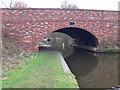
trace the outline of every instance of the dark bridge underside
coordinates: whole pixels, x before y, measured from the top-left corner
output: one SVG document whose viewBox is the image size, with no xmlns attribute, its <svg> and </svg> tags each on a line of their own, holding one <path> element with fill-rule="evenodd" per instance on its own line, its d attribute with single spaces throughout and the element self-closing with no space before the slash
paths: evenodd
<svg viewBox="0 0 120 90">
<path fill-rule="evenodd" d="M 80 46 L 84 46 L 93 47 L 97 47 L 98 45 L 98 40 L 94 35 L 87 31 L 79 28 L 70 27 L 68 28 L 63 28 L 53 32 L 59 32 L 64 33 L 75 39 L 75 44 L 79 45 Z"/>
</svg>

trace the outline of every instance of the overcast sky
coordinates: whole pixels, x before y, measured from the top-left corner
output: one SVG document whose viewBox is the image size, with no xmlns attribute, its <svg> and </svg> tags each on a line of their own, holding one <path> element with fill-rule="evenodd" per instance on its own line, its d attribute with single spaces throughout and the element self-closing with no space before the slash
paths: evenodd
<svg viewBox="0 0 120 90">
<path fill-rule="evenodd" d="M 120 0 L 68 0 L 69 2 L 75 4 L 81 9 L 88 9 L 103 10 L 118 10 L 118 3 Z M 27 3 L 28 7 L 35 8 L 60 8 L 62 2 L 66 0 L 19 0 L 17 1 L 22 1 L 26 3 Z M 9 0 L 1 0 L 4 1 L 11 1 Z M 15 1 L 17 0 L 13 0 Z"/>
</svg>

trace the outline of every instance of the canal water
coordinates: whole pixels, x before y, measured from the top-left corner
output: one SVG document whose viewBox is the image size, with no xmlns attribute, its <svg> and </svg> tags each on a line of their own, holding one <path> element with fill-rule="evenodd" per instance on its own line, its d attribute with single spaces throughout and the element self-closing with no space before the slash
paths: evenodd
<svg viewBox="0 0 120 90">
<path fill-rule="evenodd" d="M 119 82 L 118 77 L 119 77 L 118 70 L 118 53 L 93 53 L 87 52 L 83 50 L 81 50 L 77 48 L 72 47 L 71 44 L 73 41 L 73 39 L 66 35 L 58 33 L 54 34 L 52 34 L 52 35 L 48 37 L 53 39 L 47 44 L 49 44 L 58 49 L 62 54 L 71 71 L 75 76 L 78 83 L 78 86 L 81 88 L 108 88 L 117 87 L 117 86 Z"/>
<path fill-rule="evenodd" d="M 65 58 L 66 61 L 71 71 L 75 76 L 77 81 L 80 88 L 108 88 L 117 87 L 118 83 L 118 54 L 114 54 L 100 53 L 98 54 L 85 52 L 77 50 L 75 50 L 69 57 Z"/>
</svg>

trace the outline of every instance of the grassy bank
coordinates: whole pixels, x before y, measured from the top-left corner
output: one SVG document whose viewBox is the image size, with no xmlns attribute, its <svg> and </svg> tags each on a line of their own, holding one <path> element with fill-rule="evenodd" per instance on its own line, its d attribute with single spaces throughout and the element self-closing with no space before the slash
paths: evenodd
<svg viewBox="0 0 120 90">
<path fill-rule="evenodd" d="M 71 73 L 67 73 L 63 71 L 59 57 L 57 52 L 50 52 L 48 53 L 37 53 L 33 54 L 33 58 L 31 58 L 27 59 L 27 61 L 23 63 L 8 73 L 3 75 L 3 88 L 76 88 L 77 86 L 77 84 L 74 78 L 75 78 Z"/>
</svg>

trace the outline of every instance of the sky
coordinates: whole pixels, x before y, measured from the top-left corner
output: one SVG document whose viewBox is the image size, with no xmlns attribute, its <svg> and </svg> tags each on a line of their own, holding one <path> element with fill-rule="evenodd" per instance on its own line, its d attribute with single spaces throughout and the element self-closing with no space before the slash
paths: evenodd
<svg viewBox="0 0 120 90">
<path fill-rule="evenodd" d="M 102 10 L 118 10 L 118 5 L 119 7 L 118 3 L 120 0 L 68 0 L 69 4 L 70 3 L 76 4 L 80 9 L 87 9 Z M 28 7 L 33 8 L 60 8 L 61 5 L 63 1 L 66 1 L 64 0 L 19 0 L 17 1 L 22 1 L 26 3 L 27 3 Z M 3 2 L 7 1 L 11 1 L 9 0 L 2 0 Z M 17 0 L 13 0 L 15 1 Z M 4 7 L 3 5 L 2 7 Z"/>
</svg>

